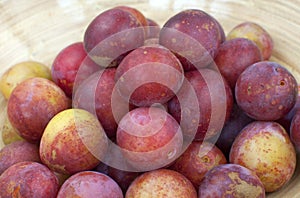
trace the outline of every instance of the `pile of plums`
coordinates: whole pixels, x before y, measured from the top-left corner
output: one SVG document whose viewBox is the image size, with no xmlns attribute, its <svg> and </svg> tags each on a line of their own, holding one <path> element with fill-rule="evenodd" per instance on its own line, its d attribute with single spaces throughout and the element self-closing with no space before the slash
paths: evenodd
<svg viewBox="0 0 300 198">
<path fill-rule="evenodd" d="M 88 24 L 82 41 L 69 44 L 55 56 L 51 68 L 35 61 L 26 61 L 12 66 L 0 79 L 0 89 L 7 101 L 7 117 L 2 133 L 2 139 L 6 145 L 0 152 L 0 197 L 112 197 L 141 198 L 178 197 L 182 198 L 205 197 L 263 197 L 280 189 L 292 179 L 296 165 L 296 151 L 300 150 L 300 122 L 298 84 L 292 73 L 279 63 L 270 61 L 273 48 L 273 41 L 269 33 L 259 25 L 249 21 L 239 24 L 226 34 L 222 26 L 213 16 L 199 9 L 186 9 L 172 16 L 161 27 L 154 21 L 145 17 L 138 9 L 126 6 L 117 6 L 102 12 Z"/>
</svg>

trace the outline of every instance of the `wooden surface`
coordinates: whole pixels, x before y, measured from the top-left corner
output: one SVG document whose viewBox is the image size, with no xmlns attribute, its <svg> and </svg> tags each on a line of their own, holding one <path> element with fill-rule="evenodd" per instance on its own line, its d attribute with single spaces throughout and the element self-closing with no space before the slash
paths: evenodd
<svg viewBox="0 0 300 198">
<path fill-rule="evenodd" d="M 270 33 L 274 40 L 275 48 L 271 60 L 278 61 L 292 71 L 300 82 L 300 42 L 299 38 L 300 34 L 300 0 L 291 0 L 287 1 L 277 0 L 273 1 L 269 0 L 221 0 L 129 0 L 125 1 L 119 0 L 59 0 L 55 1 L 37 0 L 0 0 L 0 75 L 12 65 L 21 61 L 30 60 L 34 60 L 42 62 L 46 64 L 50 67 L 53 60 L 57 53 L 64 47 L 73 42 L 82 40 L 84 32 L 88 24 L 97 14 L 106 9 L 119 5 L 126 5 L 134 7 L 138 9 L 147 17 L 156 20 L 161 26 L 170 17 L 174 14 L 184 9 L 191 8 L 201 9 L 207 12 L 216 18 L 221 23 L 224 28 L 226 33 L 237 24 L 246 21 L 252 21 L 257 23 L 264 27 Z M 268 197 L 289 198 L 296 197 L 300 197 L 300 179 L 298 168 L 297 172 L 291 182 L 283 189 L 278 192 L 268 195 Z M 0 95 L 0 129 L 2 128 L 5 111 L 6 100 Z"/>
</svg>

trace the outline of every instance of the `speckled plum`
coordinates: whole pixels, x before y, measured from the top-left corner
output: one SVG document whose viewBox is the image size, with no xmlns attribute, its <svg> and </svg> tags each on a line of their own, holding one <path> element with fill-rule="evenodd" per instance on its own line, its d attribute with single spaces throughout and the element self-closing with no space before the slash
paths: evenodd
<svg viewBox="0 0 300 198">
<path fill-rule="evenodd" d="M 235 139 L 231 148 L 229 159 L 230 163 L 240 164 L 255 172 L 262 182 L 266 192 L 273 192 L 280 189 L 283 186 L 290 180 L 295 170 L 296 164 L 296 154 L 295 149 L 285 129 L 279 124 L 275 122 L 265 121 L 254 121 L 246 126 Z"/>
<path fill-rule="evenodd" d="M 275 62 L 266 61 L 262 61 L 254 64 L 245 69 L 239 77 L 236 84 L 235 89 L 235 95 L 236 101 L 240 108 L 250 117 L 257 120 L 273 121 L 279 119 L 289 112 L 293 107 L 295 105 L 298 93 L 298 89 L 297 82 L 295 78 L 286 68 L 279 64 Z"/>
<path fill-rule="evenodd" d="M 69 109 L 61 112 L 56 115 L 51 119 L 46 128 L 41 139 L 39 150 L 41 161 L 53 171 L 63 174 L 73 174 L 82 171 L 86 171 L 95 168 L 104 157 L 107 150 L 107 137 L 97 118 L 86 110 L 78 109 Z"/>
<path fill-rule="evenodd" d="M 160 33 L 159 39 L 159 43 L 169 49 L 177 55 L 182 63 L 185 71 L 192 70 L 198 68 L 202 68 L 210 64 L 213 60 L 222 41 L 222 37 L 220 31 L 221 30 L 220 25 L 212 16 L 201 10 L 195 9 L 187 9 L 176 14 L 167 20 L 167 21 L 163 26 Z"/>
</svg>

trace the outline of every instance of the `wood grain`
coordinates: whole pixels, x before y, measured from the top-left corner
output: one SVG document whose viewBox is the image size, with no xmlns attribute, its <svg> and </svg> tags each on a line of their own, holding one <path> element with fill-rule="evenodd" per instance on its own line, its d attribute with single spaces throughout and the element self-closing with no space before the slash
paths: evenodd
<svg viewBox="0 0 300 198">
<path fill-rule="evenodd" d="M 101 12 L 117 5 L 128 5 L 137 8 L 147 17 L 156 20 L 161 26 L 170 17 L 181 10 L 191 8 L 202 9 L 218 19 L 224 28 L 226 33 L 237 24 L 246 21 L 252 21 L 259 24 L 269 31 L 274 40 L 275 46 L 273 55 L 271 60 L 276 61 L 287 67 L 300 81 L 300 42 L 299 38 L 300 32 L 300 0 L 294 0 L 285 1 L 277 0 L 272 1 L 266 0 L 250 0 L 246 1 L 234 0 L 134 0 L 118 0 L 114 1 L 102 0 L 73 0 L 68 1 L 60 0 L 55 1 L 39 0 L 33 0 L 29 1 L 21 0 L 1 0 L 0 5 L 0 76 L 12 65 L 21 61 L 30 60 L 34 60 L 42 62 L 46 64 L 50 67 L 54 58 L 59 51 L 67 45 L 73 42 L 82 40 L 84 32 L 89 22 L 97 15 Z M 285 197 L 291 198 L 300 196 L 300 182 L 299 169 L 298 167 L 295 176 L 287 186 L 281 190 L 275 193 L 269 194 L 268 197 L 276 197 L 280 198 Z M 0 129 L 2 128 L 5 112 L 6 102 L 2 95 L 0 97 Z M 4 145 L 0 142 L 0 148 Z"/>
</svg>

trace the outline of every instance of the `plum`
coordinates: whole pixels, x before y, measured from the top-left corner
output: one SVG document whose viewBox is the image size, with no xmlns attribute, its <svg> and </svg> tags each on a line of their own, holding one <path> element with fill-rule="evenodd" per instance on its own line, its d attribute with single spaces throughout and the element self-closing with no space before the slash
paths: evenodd
<svg viewBox="0 0 300 198">
<path fill-rule="evenodd" d="M 236 101 L 240 108 L 250 117 L 257 120 L 274 121 L 281 118 L 289 112 L 293 107 L 295 105 L 298 93 L 298 89 L 297 82 L 295 78 L 288 70 L 278 63 L 274 62 L 266 61 L 261 61 L 250 66 L 245 69 L 241 74 L 238 79 L 236 83 L 235 90 L 235 95 Z"/>
<path fill-rule="evenodd" d="M 53 172 L 49 170 L 46 166 L 36 162 L 24 161 L 26 162 L 20 162 L 15 164 L 8 168 L 5 172 L 0 175 L 0 194 L 2 198 L 16 197 L 33 198 L 39 198 L 43 197 L 52 198 L 56 198 L 57 193 L 59 189 L 58 179 Z"/>
<path fill-rule="evenodd" d="M 227 34 L 227 38 L 225 39 L 229 40 L 235 38 L 246 38 L 251 40 L 254 41 L 260 50 L 262 55 L 263 60 L 267 60 L 271 57 L 274 45 L 273 40 L 270 34 L 260 25 L 256 23 L 250 21 L 246 21 L 236 26 Z"/>
<path fill-rule="evenodd" d="M 100 65 L 104 67 L 110 67 L 117 66 L 124 57 L 128 52 L 142 46 L 146 37 L 146 31 L 143 24 L 137 16 L 142 14 L 134 11 L 133 12 L 133 8 L 124 9 L 124 5 L 119 7 L 115 7 L 102 12 L 92 20 L 89 24 L 84 34 L 84 46 L 86 51 L 93 61 Z"/>
<path fill-rule="evenodd" d="M 221 30 L 220 25 L 217 20 L 207 13 L 201 10 L 195 9 L 187 9 L 176 14 L 167 20 L 167 21 L 163 26 L 160 32 L 159 40 L 159 44 L 163 45 L 169 49 L 177 55 L 181 62 L 185 71 L 206 67 L 208 65 L 212 62 L 222 41 Z"/>
<path fill-rule="evenodd" d="M 18 134 L 23 138 L 28 141 L 33 142 L 39 142 L 45 128 L 51 118 L 59 112 L 66 109 L 70 107 L 70 100 L 61 89 L 54 82 L 47 79 L 38 77 L 34 77 L 26 80 L 17 85 L 13 91 L 8 101 L 7 108 L 7 114 L 10 122 L 12 126 L 16 129 Z"/>
<path fill-rule="evenodd" d="M 242 38 L 238 38 L 230 40 L 223 42 L 218 50 L 218 52 L 214 60 L 216 64 L 220 71 L 220 72 L 227 81 L 232 89 L 234 89 L 237 80 L 240 74 L 249 66 L 257 62 L 262 61 L 262 58 L 260 50 L 254 42 L 248 39 Z"/>
<path fill-rule="evenodd" d="M 213 144 L 208 142 L 193 141 L 181 156 L 177 159 L 175 161 L 169 168 L 178 172 L 182 174 L 188 178 L 192 182 L 196 189 L 198 189 L 201 182 L 207 172 L 214 167 L 218 165 L 228 163 L 223 153 Z"/>
<path fill-rule="evenodd" d="M 124 197 L 120 187 L 118 185 L 113 179 L 106 175 L 98 172 L 92 171 L 83 171 L 73 175 L 64 182 L 59 191 L 56 198 L 67 198 L 72 197 L 89 198 L 94 197 L 109 198 L 113 197 L 114 198 L 122 198 Z"/>
<path fill-rule="evenodd" d="M 6 115 L 4 122 L 2 130 L 2 140 L 5 146 L 6 145 L 16 141 L 23 140 L 24 140 L 17 132 L 15 128 L 13 128 L 7 116 Z"/>
<path fill-rule="evenodd" d="M 300 152 L 300 111 L 298 111 L 300 110 L 296 111 L 292 118 L 290 128 L 290 138 L 295 147 L 296 151 L 299 152 Z"/>
<path fill-rule="evenodd" d="M 166 197 L 171 198 L 175 197 L 186 198 L 197 198 L 197 193 L 194 187 L 190 181 L 186 177 L 179 173 L 175 171 L 166 169 L 158 169 L 148 172 L 144 173 L 135 179 L 129 187 L 125 195 L 125 198 L 132 198 L 130 197 L 139 198 L 153 198 L 151 197 L 159 198 Z"/>
<path fill-rule="evenodd" d="M 0 81 L 0 90 L 5 98 L 8 99 L 10 96 L 14 88 L 20 83 L 29 78 L 36 77 L 40 77 L 45 78 L 51 80 L 51 73 L 49 67 L 42 63 L 35 61 L 24 61 L 16 64 L 12 66 L 1 76 Z"/>
<path fill-rule="evenodd" d="M 115 88 L 115 83 L 114 79 L 116 71 L 116 68 L 106 68 L 108 69 L 101 70 L 95 73 L 88 78 L 80 84 L 74 94 L 73 101 L 73 108 L 79 108 L 84 109 L 96 115 L 106 133 L 109 138 L 115 137 L 117 129 L 117 124 L 120 120 L 129 110 L 133 109 L 133 106 L 127 103 L 118 93 Z"/>
<path fill-rule="evenodd" d="M 266 196 L 265 190 L 263 184 L 254 172 L 247 168 L 237 164 L 223 164 L 215 167 L 209 171 L 208 171 L 203 180 L 199 188 L 198 193 L 198 198 L 211 198 L 209 197 L 218 198 L 232 197 L 255 198 L 265 198 Z"/>
<path fill-rule="evenodd" d="M 27 161 L 40 162 L 39 152 L 39 148 L 38 145 L 32 144 L 26 141 L 17 141 L 3 147 L 0 151 L 0 175 L 8 168 L 13 165 L 19 162 Z"/>
<path fill-rule="evenodd" d="M 181 64 L 174 54 L 171 51 L 159 45 L 154 45 L 152 46 L 144 46 L 136 49 L 130 53 L 125 57 L 117 68 L 115 79 L 117 81 L 116 86 L 117 89 L 125 100 L 136 106 L 150 106 L 155 103 L 165 103 L 173 97 L 177 93 L 181 86 L 184 78 L 183 71 Z"/>
<path fill-rule="evenodd" d="M 67 46 L 58 53 L 53 62 L 51 69 L 51 75 L 54 82 L 65 92 L 68 97 L 72 98 L 74 84 L 77 75 L 79 75 L 83 78 L 87 78 L 91 74 L 100 69 L 100 66 L 93 62 L 88 60 L 87 54 L 84 49 L 83 42 L 77 42 L 71 44 Z M 83 63 L 91 63 L 89 64 L 81 64 Z M 85 69 L 85 73 L 81 72 Z M 79 68 L 84 67 L 86 68 Z"/>
<path fill-rule="evenodd" d="M 185 80 L 180 90 L 176 95 L 176 97 L 172 98 L 168 103 L 169 113 L 179 122 L 184 134 L 188 136 L 193 136 L 193 139 L 201 141 L 202 140 L 211 138 L 219 133 L 223 127 L 225 121 L 229 118 L 233 103 L 233 98 L 231 90 L 228 84 L 219 73 L 211 69 L 202 68 L 202 69 L 185 72 Z"/>
<path fill-rule="evenodd" d="M 232 144 L 237 136 L 244 127 L 248 124 L 254 120 L 245 114 L 243 110 L 240 109 L 238 105 L 234 102 L 233 106 L 229 120 L 226 122 L 216 142 L 216 146 L 220 149 L 227 159 L 229 159 L 229 154 Z"/>
<path fill-rule="evenodd" d="M 94 168 L 99 164 L 100 160 L 104 158 L 107 148 L 107 138 L 103 129 L 97 118 L 86 110 L 78 109 L 67 109 L 57 114 L 51 119 L 46 128 L 41 139 L 39 152 L 42 162 L 48 166 L 53 171 L 64 174 L 73 174 L 82 171 L 90 170 Z"/>
<path fill-rule="evenodd" d="M 163 167 L 168 165 L 176 159 L 182 152 L 183 138 L 181 130 L 179 125 L 173 117 L 165 111 L 156 107 L 139 107 L 129 112 L 121 119 L 117 131 L 117 145 L 121 148 L 125 158 L 132 167 L 132 171 L 147 171 Z"/>
<path fill-rule="evenodd" d="M 255 172 L 262 182 L 266 192 L 273 192 L 279 189 L 287 183 L 291 178 L 295 170 L 296 164 L 296 154 L 295 149 L 285 129 L 279 123 L 268 121 L 253 121 L 245 127 L 242 130 L 239 135 L 235 139 L 231 148 L 229 159 L 230 163 L 239 164 Z"/>
</svg>

